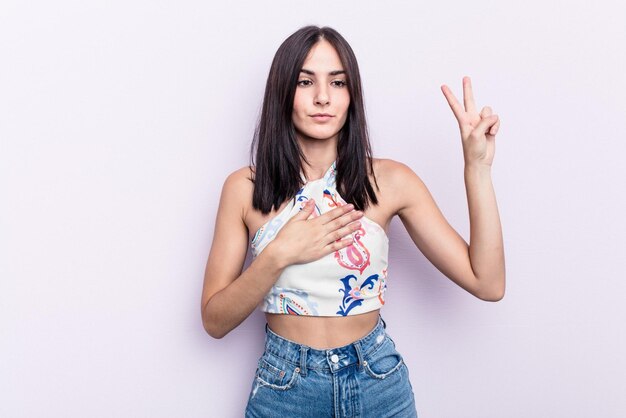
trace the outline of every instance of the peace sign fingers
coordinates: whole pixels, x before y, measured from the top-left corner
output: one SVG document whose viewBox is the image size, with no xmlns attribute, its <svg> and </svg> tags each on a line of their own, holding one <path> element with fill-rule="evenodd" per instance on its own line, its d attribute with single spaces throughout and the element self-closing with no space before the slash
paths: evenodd
<svg viewBox="0 0 626 418">
<path fill-rule="evenodd" d="M 473 93 L 470 77 L 466 76 L 463 79 L 463 91 L 464 109 L 460 104 L 448 86 L 444 84 L 441 88 L 452 110 L 457 118 L 461 117 L 463 113 L 467 113 L 471 115 L 477 114 Z"/>
<path fill-rule="evenodd" d="M 470 77 L 464 76 L 462 81 L 463 85 L 463 105 L 461 105 L 447 85 L 441 85 L 441 89 L 457 120 L 460 130 L 463 148 L 464 157 L 466 164 L 474 164 L 491 165 L 494 153 L 494 142 L 495 136 L 499 128 L 500 121 L 498 116 L 493 114 L 491 107 L 487 106 L 483 107 L 480 112 L 476 109 Z"/>
<path fill-rule="evenodd" d="M 473 126 L 477 124 L 480 120 L 480 116 L 477 112 L 474 100 L 470 77 L 466 76 L 463 79 L 463 96 L 464 106 L 461 105 L 454 95 L 449 87 L 445 84 L 441 86 L 442 91 L 456 118 L 458 122 L 463 138 L 467 137 Z"/>
<path fill-rule="evenodd" d="M 448 86 L 444 84 L 440 87 L 444 95 L 456 118 L 459 122 L 460 125 L 464 119 L 465 115 L 465 111 L 452 92 Z"/>
<path fill-rule="evenodd" d="M 473 94 L 472 86 L 470 77 L 466 76 L 463 79 L 463 88 L 464 100 L 465 108 L 466 112 L 472 115 L 476 114 L 476 109 Z"/>
</svg>

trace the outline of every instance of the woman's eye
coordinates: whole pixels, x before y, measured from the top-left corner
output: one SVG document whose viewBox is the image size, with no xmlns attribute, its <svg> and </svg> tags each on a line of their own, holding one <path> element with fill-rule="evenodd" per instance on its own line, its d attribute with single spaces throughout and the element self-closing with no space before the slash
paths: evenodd
<svg viewBox="0 0 626 418">
<path fill-rule="evenodd" d="M 337 87 L 344 87 L 348 84 L 345 81 L 341 80 L 335 80 L 331 83 L 333 84 Z M 311 80 L 301 80 L 296 83 L 300 86 L 308 86 L 312 84 Z"/>
</svg>

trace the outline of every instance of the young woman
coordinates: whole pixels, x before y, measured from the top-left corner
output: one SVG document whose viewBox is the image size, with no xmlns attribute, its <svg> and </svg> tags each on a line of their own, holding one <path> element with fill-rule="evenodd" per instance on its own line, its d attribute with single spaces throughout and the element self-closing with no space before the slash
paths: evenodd
<svg viewBox="0 0 626 418">
<path fill-rule="evenodd" d="M 259 360 L 246 407 L 247 417 L 417 417 L 416 408 L 407 366 L 388 333 L 379 311 L 384 302 L 389 244 L 386 232 L 393 216 L 399 216 L 416 246 L 445 275 L 468 292 L 485 301 L 499 301 L 505 293 L 505 268 L 501 228 L 490 173 L 499 121 L 488 106 L 477 112 L 469 77 L 463 78 L 464 108 L 445 85 L 441 88 L 460 126 L 465 165 L 465 178 L 471 225 L 470 246 L 446 221 L 423 182 L 408 166 L 392 160 L 372 158 L 366 123 L 359 70 L 354 53 L 344 38 L 332 28 L 307 26 L 295 32 L 281 44 L 271 65 L 260 118 L 252 146 L 253 163 L 230 174 L 223 185 L 213 241 L 206 268 L 201 304 L 203 325 L 210 336 L 220 339 L 244 321 L 258 307 L 267 315 L 265 348 Z M 241 272 L 249 245 L 255 258 L 248 268 Z"/>
</svg>

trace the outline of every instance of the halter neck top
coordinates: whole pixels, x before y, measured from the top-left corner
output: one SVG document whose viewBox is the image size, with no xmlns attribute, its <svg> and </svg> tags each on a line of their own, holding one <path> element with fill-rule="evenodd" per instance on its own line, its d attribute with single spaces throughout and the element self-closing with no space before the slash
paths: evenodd
<svg viewBox="0 0 626 418">
<path fill-rule="evenodd" d="M 384 303 L 388 262 L 389 240 L 383 228 L 370 219 L 363 216 L 358 220 L 362 223 L 359 229 L 351 233 L 354 239 L 353 244 L 308 263 L 290 265 L 284 269 L 273 286 L 258 306 L 262 311 L 270 313 L 315 316 L 345 316 L 366 313 L 380 308 Z M 298 213 L 309 199 L 315 199 L 315 208 L 309 219 L 316 217 L 337 207 L 347 204 L 338 193 L 335 186 L 336 168 L 335 160 L 322 178 L 307 182 L 303 172 L 301 175 L 304 185 L 282 211 L 258 229 L 251 241 L 251 249 L 254 258 L 259 255 L 290 218 Z"/>
</svg>

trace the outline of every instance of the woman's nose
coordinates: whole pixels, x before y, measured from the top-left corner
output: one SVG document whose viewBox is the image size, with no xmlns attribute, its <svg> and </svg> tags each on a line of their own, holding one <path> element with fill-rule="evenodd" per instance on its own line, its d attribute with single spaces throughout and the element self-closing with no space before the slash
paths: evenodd
<svg viewBox="0 0 626 418">
<path fill-rule="evenodd" d="M 317 90 L 317 93 L 315 97 L 315 103 L 320 105 L 324 105 L 328 104 L 329 100 L 328 94 L 325 88 L 322 87 Z"/>
</svg>

